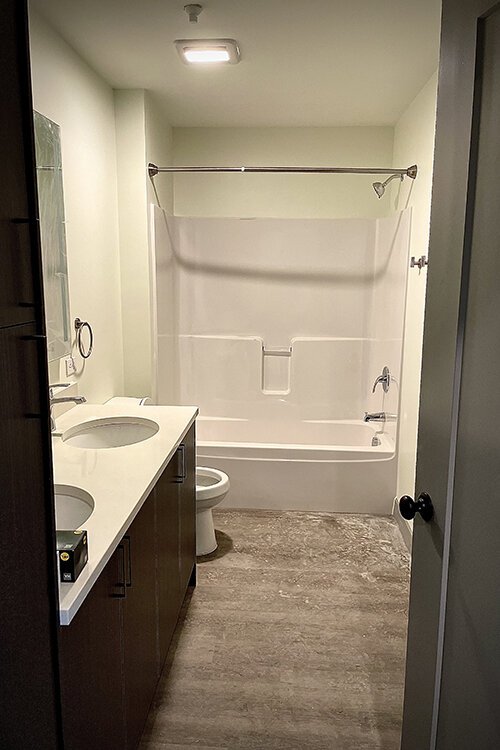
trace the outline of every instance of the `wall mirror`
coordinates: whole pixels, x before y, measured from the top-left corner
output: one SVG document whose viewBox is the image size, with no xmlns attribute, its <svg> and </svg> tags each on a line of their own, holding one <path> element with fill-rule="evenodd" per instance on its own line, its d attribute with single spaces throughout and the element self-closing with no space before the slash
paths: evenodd
<svg viewBox="0 0 500 750">
<path fill-rule="evenodd" d="M 35 111 L 34 122 L 37 177 L 42 255 L 48 355 L 49 362 L 61 358 L 71 352 L 71 327 L 69 301 L 64 204 L 60 134 L 60 127 L 48 118 Z"/>
</svg>

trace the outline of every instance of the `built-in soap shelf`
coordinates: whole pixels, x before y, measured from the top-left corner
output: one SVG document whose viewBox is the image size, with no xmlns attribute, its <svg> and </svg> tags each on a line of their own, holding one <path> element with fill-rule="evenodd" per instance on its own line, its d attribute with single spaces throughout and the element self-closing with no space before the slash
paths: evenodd
<svg viewBox="0 0 500 750">
<path fill-rule="evenodd" d="M 263 342 L 262 349 L 262 379 L 261 386 L 263 394 L 272 395 L 288 395 L 290 392 L 290 378 L 292 351 L 292 346 L 286 347 L 266 347 Z"/>
</svg>

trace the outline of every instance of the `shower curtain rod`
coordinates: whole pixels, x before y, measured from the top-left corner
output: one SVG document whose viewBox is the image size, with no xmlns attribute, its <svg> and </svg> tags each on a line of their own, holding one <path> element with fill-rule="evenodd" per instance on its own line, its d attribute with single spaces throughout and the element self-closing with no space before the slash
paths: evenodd
<svg viewBox="0 0 500 750">
<path fill-rule="evenodd" d="M 402 169 L 386 168 L 331 167 L 311 166 L 175 166 L 161 167 L 149 162 L 148 167 L 149 176 L 152 178 L 159 173 L 299 173 L 322 174 L 363 174 L 400 176 L 402 180 L 406 176 L 412 179 L 416 179 L 418 170 L 417 165 L 413 165 L 407 168 Z"/>
</svg>

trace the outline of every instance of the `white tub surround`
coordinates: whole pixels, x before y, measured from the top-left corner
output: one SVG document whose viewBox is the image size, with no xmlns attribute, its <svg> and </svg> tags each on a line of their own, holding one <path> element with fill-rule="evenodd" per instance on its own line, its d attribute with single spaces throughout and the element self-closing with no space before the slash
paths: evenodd
<svg viewBox="0 0 500 750">
<path fill-rule="evenodd" d="M 196 418 L 198 410 L 194 407 L 128 405 L 126 409 L 121 405 L 94 405 L 86 404 L 76 407 L 58 418 L 53 439 L 54 479 L 56 484 L 76 487 L 89 493 L 95 502 L 95 509 L 83 526 L 88 531 L 89 557 L 88 563 L 75 583 L 59 584 L 60 614 L 60 625 L 69 624 L 148 496 L 177 448 Z M 72 447 L 62 440 L 61 434 L 84 421 L 114 417 L 148 418 L 158 424 L 159 430 L 147 440 L 123 447 L 93 449 Z"/>
<path fill-rule="evenodd" d="M 198 463 L 221 469 L 229 475 L 232 485 L 224 504 L 237 507 L 339 511 L 390 514 L 396 490 L 395 463 L 397 420 L 362 424 L 364 412 L 398 415 L 403 326 L 411 215 L 409 210 L 381 219 L 256 219 L 171 217 L 153 239 L 156 343 L 156 388 L 154 396 L 157 403 L 198 403 L 203 419 L 198 437 Z M 172 330 L 166 304 L 173 296 L 178 304 L 177 330 Z M 374 384 L 387 366 L 392 376 L 388 393 Z M 372 447 L 371 440 L 379 430 L 382 434 Z"/>
</svg>

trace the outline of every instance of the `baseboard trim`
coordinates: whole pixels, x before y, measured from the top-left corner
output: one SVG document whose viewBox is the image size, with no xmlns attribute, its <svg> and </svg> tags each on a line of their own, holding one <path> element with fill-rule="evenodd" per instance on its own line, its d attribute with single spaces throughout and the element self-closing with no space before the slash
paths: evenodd
<svg viewBox="0 0 500 750">
<path fill-rule="evenodd" d="M 398 499 L 396 497 L 393 504 L 393 510 L 392 514 L 399 528 L 401 535 L 406 546 L 409 552 L 411 553 L 412 545 L 412 531 L 410 525 L 402 517 L 399 511 L 398 503 Z"/>
</svg>

